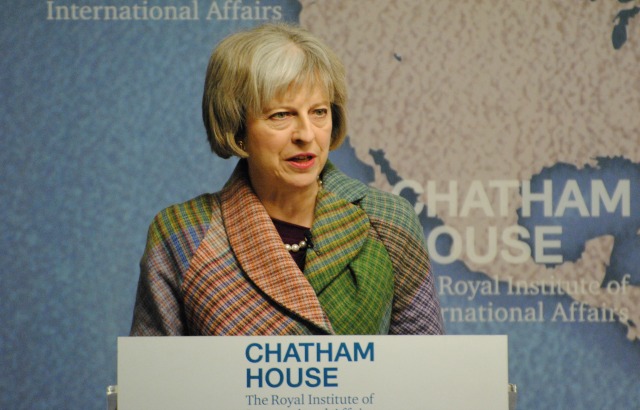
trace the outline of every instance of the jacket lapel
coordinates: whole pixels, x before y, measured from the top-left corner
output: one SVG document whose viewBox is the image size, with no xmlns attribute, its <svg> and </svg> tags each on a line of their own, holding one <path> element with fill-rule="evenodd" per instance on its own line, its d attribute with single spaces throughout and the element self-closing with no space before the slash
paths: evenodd
<svg viewBox="0 0 640 410">
<path fill-rule="evenodd" d="M 325 290 L 339 275 L 344 273 L 348 264 L 356 257 L 363 245 L 369 232 L 370 224 L 368 217 L 361 208 L 324 189 L 319 193 L 312 233 L 314 248 L 308 251 L 305 266 L 305 274 L 313 287 L 317 295 L 321 295 Z"/>
<path fill-rule="evenodd" d="M 315 218 L 312 230 L 312 235 L 315 247 L 308 252 L 305 267 L 305 273 L 318 295 L 322 293 L 333 280 L 345 269 L 348 264 L 358 253 L 366 240 L 370 226 L 370 222 L 367 215 L 356 203 L 365 196 L 367 187 L 362 183 L 347 177 L 336 168 L 332 163 L 328 162 L 325 167 L 322 177 L 324 188 L 320 192 L 316 206 Z"/>
<path fill-rule="evenodd" d="M 334 333 L 331 325 L 313 289 L 285 248 L 268 214 L 248 183 L 244 164 L 241 160 L 230 180 L 221 193 L 222 214 L 230 244 L 242 269 L 256 286 L 282 307 L 310 322 L 329 333 Z"/>
</svg>

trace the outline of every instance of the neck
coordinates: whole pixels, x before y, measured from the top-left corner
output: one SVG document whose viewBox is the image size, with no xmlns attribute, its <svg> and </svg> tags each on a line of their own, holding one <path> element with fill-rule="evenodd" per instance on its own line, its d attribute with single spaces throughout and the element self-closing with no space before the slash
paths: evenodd
<svg viewBox="0 0 640 410">
<path fill-rule="evenodd" d="M 253 188 L 271 218 L 306 227 L 312 227 L 317 194 L 319 189 L 318 185 L 314 185 L 306 189 L 302 190 L 281 191 L 265 189 L 262 186 Z"/>
</svg>

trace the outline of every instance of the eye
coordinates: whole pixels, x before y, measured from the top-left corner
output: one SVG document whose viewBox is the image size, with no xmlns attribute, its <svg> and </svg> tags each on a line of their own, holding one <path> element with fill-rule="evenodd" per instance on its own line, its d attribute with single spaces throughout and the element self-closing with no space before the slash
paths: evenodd
<svg viewBox="0 0 640 410">
<path fill-rule="evenodd" d="M 319 118 L 325 117 L 327 115 L 328 111 L 326 108 L 318 108 L 313 110 L 313 115 Z"/>
<path fill-rule="evenodd" d="M 269 116 L 270 119 L 277 120 L 283 120 L 289 117 L 290 116 L 290 112 L 286 112 L 282 111 L 284 112 L 276 112 Z"/>
</svg>

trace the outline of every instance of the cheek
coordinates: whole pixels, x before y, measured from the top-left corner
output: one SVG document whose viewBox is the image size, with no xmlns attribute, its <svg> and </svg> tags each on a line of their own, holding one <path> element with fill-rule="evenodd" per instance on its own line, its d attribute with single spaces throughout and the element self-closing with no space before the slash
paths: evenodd
<svg viewBox="0 0 640 410">
<path fill-rule="evenodd" d="M 318 130 L 318 134 L 317 134 L 319 142 L 322 147 L 329 147 L 331 143 L 332 134 L 332 130 L 333 130 L 331 121 L 329 121 L 329 123 Z"/>
<path fill-rule="evenodd" d="M 332 136 L 332 128 L 330 127 L 325 133 L 323 137 L 323 146 L 327 148 L 327 149 L 331 146 Z"/>
<path fill-rule="evenodd" d="M 247 141 L 250 154 L 258 155 L 274 151 L 277 151 L 279 143 L 278 133 L 264 127 L 257 126 L 252 128 L 251 128 L 247 134 Z"/>
</svg>

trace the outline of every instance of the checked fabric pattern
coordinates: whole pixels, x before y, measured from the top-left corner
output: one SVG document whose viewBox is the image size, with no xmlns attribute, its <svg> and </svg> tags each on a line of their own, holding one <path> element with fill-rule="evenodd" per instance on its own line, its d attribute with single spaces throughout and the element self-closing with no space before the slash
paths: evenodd
<svg viewBox="0 0 640 410">
<path fill-rule="evenodd" d="M 147 246 L 141 262 L 141 270 L 131 335 L 266 335 L 301 334 L 443 334 L 442 321 L 421 229 L 410 205 L 399 197 L 375 190 L 344 175 L 328 162 L 323 173 L 324 189 L 319 193 L 312 233 L 315 247 L 307 250 L 306 272 L 302 273 L 284 247 L 268 215 L 248 183 L 244 161 L 240 161 L 229 181 L 220 193 L 203 195 L 185 203 L 169 207 L 158 215 L 150 227 Z"/>
</svg>

